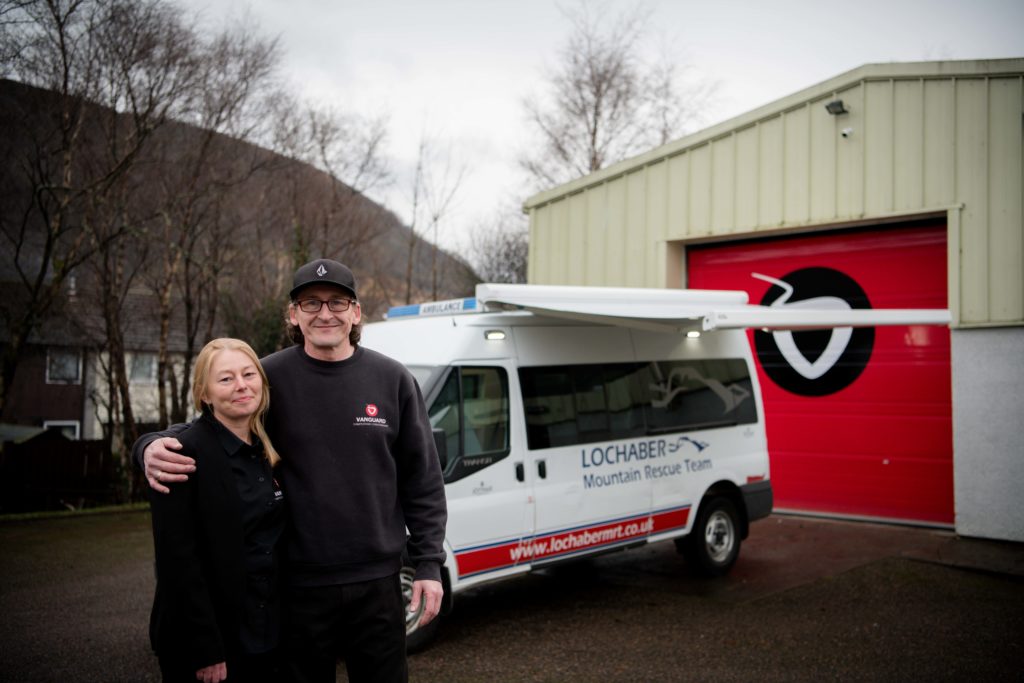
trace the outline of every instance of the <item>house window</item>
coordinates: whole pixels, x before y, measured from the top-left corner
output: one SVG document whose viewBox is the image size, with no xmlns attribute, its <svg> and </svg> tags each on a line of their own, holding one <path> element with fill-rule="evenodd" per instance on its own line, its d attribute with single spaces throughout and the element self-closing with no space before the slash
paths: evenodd
<svg viewBox="0 0 1024 683">
<path fill-rule="evenodd" d="M 49 348 L 47 352 L 46 383 L 51 384 L 79 384 L 81 380 L 81 351 L 76 349 Z"/>
<path fill-rule="evenodd" d="M 69 439 L 78 441 L 80 433 L 80 425 L 79 421 L 69 420 L 48 420 L 43 423 L 44 429 L 53 429 L 60 432 Z"/>
<path fill-rule="evenodd" d="M 132 354 L 129 369 L 129 373 L 130 381 L 134 383 L 153 383 L 156 381 L 157 361 L 157 355 L 154 353 L 137 352 Z"/>
</svg>

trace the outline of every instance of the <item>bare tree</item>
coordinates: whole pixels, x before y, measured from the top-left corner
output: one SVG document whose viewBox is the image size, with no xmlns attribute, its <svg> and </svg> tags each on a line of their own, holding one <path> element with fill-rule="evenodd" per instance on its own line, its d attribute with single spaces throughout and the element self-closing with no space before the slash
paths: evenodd
<svg viewBox="0 0 1024 683">
<path fill-rule="evenodd" d="M 443 222 L 453 207 L 466 173 L 466 166 L 453 160 L 451 150 L 449 147 L 444 155 L 428 168 L 424 187 L 431 242 L 431 300 L 439 299 L 439 281 L 440 277 L 438 256 L 439 244 L 439 230 Z"/>
<path fill-rule="evenodd" d="M 221 283 L 227 327 L 233 333 L 254 341 L 254 347 L 266 354 L 289 342 L 283 334 L 282 300 L 295 267 L 315 257 L 336 258 L 375 272 L 377 245 L 390 238 L 394 217 L 366 197 L 366 193 L 389 182 L 390 172 L 383 149 L 388 131 L 385 118 L 361 116 L 301 101 L 284 89 L 278 89 L 271 99 L 266 125 L 258 140 L 273 152 L 264 151 L 267 161 L 245 187 L 246 198 L 243 223 L 232 240 L 245 244 L 245 281 L 236 276 L 244 262 L 240 259 L 227 270 Z M 369 281 L 361 277 L 360 292 L 365 304 Z"/>
<path fill-rule="evenodd" d="M 436 138 L 425 134 L 421 136 L 411 190 L 408 244 L 408 256 L 406 272 L 405 303 L 410 304 L 413 298 L 413 286 L 418 245 L 428 231 L 431 235 L 431 298 L 437 299 L 439 290 L 438 243 L 440 227 L 452 209 L 467 172 L 465 165 L 455 161 L 451 145 L 440 144 Z"/>
<path fill-rule="evenodd" d="M 329 199 L 321 208 L 314 244 L 318 255 L 354 262 L 380 235 L 378 210 L 366 199 L 366 193 L 391 181 L 390 170 L 382 151 L 387 137 L 387 120 L 381 117 L 368 118 L 330 108 L 321 108 L 311 105 L 306 109 L 307 131 L 311 141 L 312 155 L 304 160 L 328 174 L 331 181 Z"/>
<path fill-rule="evenodd" d="M 582 0 L 575 8 L 565 12 L 573 31 L 561 52 L 559 65 L 547 75 L 548 93 L 546 98 L 530 97 L 523 102 L 527 117 L 537 135 L 538 146 L 520 157 L 520 165 L 539 188 L 553 186 L 593 172 L 681 135 L 683 124 L 697 112 L 707 99 L 709 92 L 706 86 L 693 86 L 683 91 L 680 68 L 664 57 L 653 65 L 643 61 L 644 48 L 649 42 L 649 16 L 639 5 L 618 15 L 608 12 L 605 4 L 592 4 Z"/>
<path fill-rule="evenodd" d="M 136 349 L 130 325 L 140 323 L 132 296 L 153 297 L 155 315 L 144 324 L 159 332 L 160 421 L 180 420 L 186 411 L 190 363 L 195 350 L 215 331 L 216 322 L 233 298 L 244 299 L 235 312 L 281 322 L 281 291 L 297 263 L 314 255 L 363 260 L 381 273 L 368 279 L 367 291 L 383 304 L 390 303 L 386 292 L 401 290 L 393 256 L 400 220 L 364 196 L 390 179 L 383 150 L 387 129 L 384 119 L 362 118 L 276 99 L 292 116 L 278 117 L 265 114 L 277 47 L 249 27 L 212 36 L 199 31 L 166 0 L 0 0 L 0 70 L 26 83 L 0 82 L 0 125 L 11 134 L 0 137 L 0 239 L 3 244 L 0 270 L 6 301 L 0 303 L 5 333 L 2 384 L 6 396 L 23 350 L 35 329 L 57 310 L 76 274 L 95 307 L 95 346 L 107 352 L 101 364 L 110 391 L 100 400 L 107 408 L 105 430 L 120 444 L 132 439 L 135 426 L 125 354 Z M 459 182 L 435 183 L 422 197 L 423 225 L 432 227 L 436 239 Z M 245 143 L 274 140 L 274 151 L 290 150 L 287 158 Z M 439 263 L 449 262 L 436 257 L 434 289 L 440 291 Z M 377 240 L 383 240 L 392 257 L 377 255 Z"/>
<path fill-rule="evenodd" d="M 188 47 L 189 32 L 172 9 L 156 0 L 40 0 L 6 4 L 3 8 L 3 54 L 11 59 L 7 71 L 27 84 L 43 88 L 5 111 L 8 151 L 0 184 L 5 190 L 5 210 L 0 211 L 0 235 L 9 258 L 4 265 L 19 282 L 18 306 L 3 308 L 8 338 L 2 361 L 0 401 L 6 401 L 23 346 L 60 297 L 67 279 L 91 256 L 108 248 L 123 236 L 124 229 L 90 223 L 81 218 L 101 206 L 119 179 L 129 172 L 152 133 L 165 123 L 191 82 L 193 74 Z"/>
<path fill-rule="evenodd" d="M 280 56 L 276 42 L 263 37 L 247 22 L 205 40 L 195 39 L 196 86 L 180 110 L 178 118 L 198 128 L 195 135 L 177 125 L 160 138 L 155 183 L 161 190 L 162 251 L 159 267 L 150 271 L 149 284 L 157 296 L 159 312 L 158 379 L 160 424 L 185 421 L 189 403 L 191 363 L 200 346 L 208 340 L 216 320 L 218 276 L 234 252 L 226 247 L 220 205 L 225 192 L 244 183 L 267 158 L 255 149 L 229 145 L 229 139 L 245 140 L 254 137 L 264 122 L 265 103 Z M 183 312 L 178 320 L 184 341 L 179 377 L 175 377 L 170 348 L 172 313 L 176 310 Z"/>
<path fill-rule="evenodd" d="M 134 408 L 131 398 L 130 376 L 126 361 L 128 325 L 142 321 L 133 320 L 128 308 L 129 295 L 139 272 L 147 263 L 148 237 L 131 216 L 129 190 L 124 183 L 119 183 L 122 192 L 105 197 L 103 203 L 95 208 L 97 212 L 86 217 L 86 221 L 95 221 L 94 229 L 90 231 L 93 240 L 102 239 L 104 232 L 121 232 L 121 237 L 102 249 L 88 262 L 100 295 L 97 307 L 103 327 L 103 347 L 106 357 L 102 365 L 108 400 L 106 418 L 108 423 L 105 430 L 111 438 L 112 453 L 124 454 L 127 447 L 137 438 Z M 131 478 L 127 479 L 129 495 Z"/>
<path fill-rule="evenodd" d="M 413 296 L 413 283 L 417 245 L 419 241 L 418 231 L 420 223 L 421 205 L 423 201 L 424 187 L 425 182 L 424 175 L 425 158 L 427 153 L 427 142 L 425 137 L 421 137 L 418 150 L 417 161 L 414 173 L 410 202 L 410 215 L 408 241 L 408 254 L 405 278 L 405 305 L 411 304 Z"/>
<path fill-rule="evenodd" d="M 363 195 L 390 181 L 391 173 L 382 153 L 387 136 L 388 121 L 382 117 L 365 117 L 340 111 L 334 108 L 320 108 L 310 105 L 306 111 L 308 130 L 312 151 L 306 160 L 327 173 L 342 184 L 354 195 Z"/>
<path fill-rule="evenodd" d="M 294 267 L 316 256 L 351 259 L 379 237 L 379 209 L 365 197 L 367 193 L 390 182 L 390 171 L 383 150 L 387 137 L 387 120 L 382 117 L 366 117 L 310 103 L 302 103 L 286 92 L 278 92 L 270 118 L 273 124 L 264 144 L 282 156 L 282 163 L 272 170 L 285 185 L 291 212 L 292 242 L 289 249 Z M 310 174 L 302 162 L 323 171 L 329 181 L 314 188 L 309 186 Z"/>
<path fill-rule="evenodd" d="M 508 283 L 525 283 L 527 279 L 528 249 L 528 225 L 524 215 L 518 212 L 506 211 L 499 216 L 496 221 L 489 226 L 472 232 L 470 246 L 471 262 L 477 274 L 483 282 Z"/>
</svg>

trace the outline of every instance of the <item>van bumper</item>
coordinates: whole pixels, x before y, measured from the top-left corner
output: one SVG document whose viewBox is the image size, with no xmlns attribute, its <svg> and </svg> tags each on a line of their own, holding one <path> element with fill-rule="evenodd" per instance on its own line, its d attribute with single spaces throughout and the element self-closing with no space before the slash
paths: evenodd
<svg viewBox="0 0 1024 683">
<path fill-rule="evenodd" d="M 768 516 L 771 512 L 773 507 L 773 494 L 770 480 L 765 480 L 740 486 L 746 510 L 748 523 Z"/>
</svg>

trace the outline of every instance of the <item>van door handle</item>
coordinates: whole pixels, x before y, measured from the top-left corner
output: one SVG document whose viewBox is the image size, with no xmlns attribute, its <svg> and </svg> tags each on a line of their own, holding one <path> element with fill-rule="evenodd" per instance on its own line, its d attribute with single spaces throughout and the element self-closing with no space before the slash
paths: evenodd
<svg viewBox="0 0 1024 683">
<path fill-rule="evenodd" d="M 524 464 L 521 462 L 517 462 L 515 465 L 515 474 L 517 481 L 522 482 L 525 480 L 525 473 Z"/>
<path fill-rule="evenodd" d="M 546 469 L 546 461 L 540 459 L 537 464 L 538 466 L 538 474 L 540 478 L 545 479 L 547 474 Z"/>
</svg>

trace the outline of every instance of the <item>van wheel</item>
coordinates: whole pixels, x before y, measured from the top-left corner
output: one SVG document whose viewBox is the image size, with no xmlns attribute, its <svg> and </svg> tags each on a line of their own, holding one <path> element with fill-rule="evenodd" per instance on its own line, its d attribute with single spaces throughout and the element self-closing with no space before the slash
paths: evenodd
<svg viewBox="0 0 1024 683">
<path fill-rule="evenodd" d="M 424 649 L 433 639 L 436 635 L 440 620 L 440 615 L 436 616 L 433 620 L 424 626 L 420 624 L 424 607 L 422 600 L 418 610 L 412 613 L 407 610 L 412 598 L 414 577 L 415 573 L 413 567 L 403 567 L 400 573 L 400 579 L 403 602 L 405 609 L 406 641 L 406 648 L 408 652 L 414 652 Z"/>
<path fill-rule="evenodd" d="M 688 536 L 677 540 L 677 548 L 681 551 L 690 567 L 701 576 L 710 577 L 720 577 L 728 573 L 737 560 L 741 543 L 739 532 L 738 514 L 734 505 L 729 499 L 722 497 L 708 499 L 701 507 L 693 528 Z"/>
</svg>

